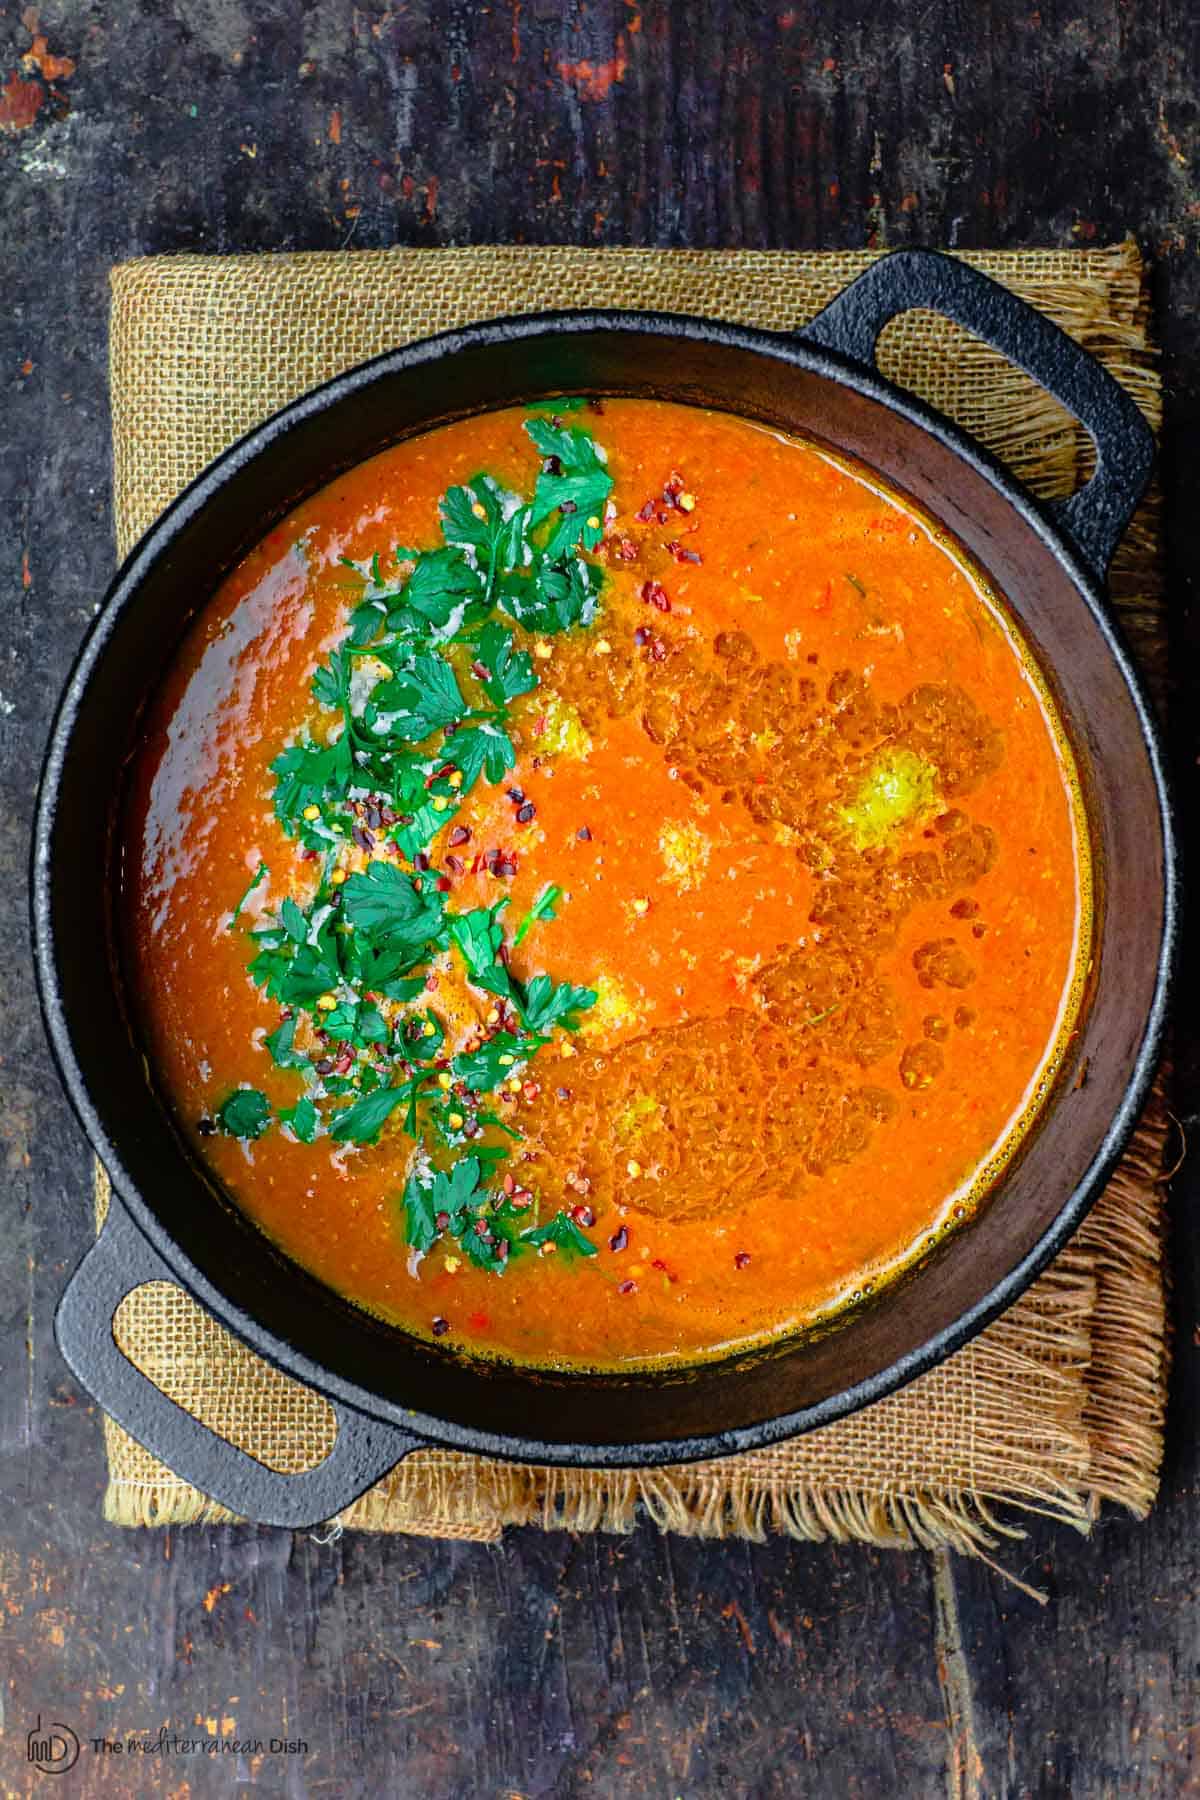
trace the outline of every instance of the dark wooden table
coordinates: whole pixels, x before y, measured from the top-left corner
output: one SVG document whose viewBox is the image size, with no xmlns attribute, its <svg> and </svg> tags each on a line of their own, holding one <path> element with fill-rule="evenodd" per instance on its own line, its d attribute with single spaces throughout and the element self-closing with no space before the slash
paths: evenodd
<svg viewBox="0 0 1200 1800">
<path fill-rule="evenodd" d="M 334 1544 L 257 1528 L 129 1534 L 102 1525 L 100 1421 L 60 1364 L 50 1328 L 57 1295 L 88 1234 L 88 1155 L 44 1048 L 30 974 L 24 911 L 26 828 L 50 707 L 112 568 L 105 365 L 107 268 L 149 251 L 225 251 L 503 240 L 768 246 L 1104 244 L 1133 230 L 1150 256 L 1166 367 L 1177 766 L 1187 823 L 1195 814 L 1200 294 L 1200 14 L 1184 0 L 1047 0 L 994 7 L 951 0 L 633 3 L 616 0 L 359 0 L 58 0 L 37 20 L 12 0 L 0 14 L 0 199 L 4 264 L 0 370 L 6 402 L 0 517 L 0 853 L 9 899 L 0 916 L 6 1025 L 0 1062 L 0 1126 L 8 1172 L 3 1258 L 4 1379 L 0 1389 L 2 1761 L 11 1794 L 50 1784 L 25 1763 L 25 1736 L 41 1712 L 89 1737 L 167 1722 L 181 1735 L 232 1719 L 241 1738 L 305 1738 L 309 1755 L 124 1764 L 86 1749 L 62 1791 L 212 1795 L 249 1781 L 268 1794 L 396 1796 L 1063 1795 L 1177 1796 L 1199 1786 L 1196 1162 L 1174 1185 L 1176 1359 L 1169 1449 L 1160 1504 L 1145 1525 L 1108 1515 L 1089 1540 L 1037 1523 L 1005 1559 L 1050 1594 L 1044 1610 L 979 1563 L 778 1541 L 755 1545 L 512 1533 L 499 1549 L 353 1536 Z M 1189 1017 L 1180 1022 L 1178 1111 L 1195 1128 L 1199 1039 Z"/>
</svg>

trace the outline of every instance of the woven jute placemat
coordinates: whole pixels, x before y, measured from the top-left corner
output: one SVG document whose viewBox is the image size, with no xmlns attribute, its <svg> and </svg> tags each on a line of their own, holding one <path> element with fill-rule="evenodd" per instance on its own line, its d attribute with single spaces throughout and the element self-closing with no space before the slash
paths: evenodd
<svg viewBox="0 0 1200 1800">
<path fill-rule="evenodd" d="M 488 1541 L 510 1523 L 627 1531 L 641 1508 L 663 1528 L 694 1535 L 760 1537 L 772 1530 L 898 1546 L 947 1544 L 982 1554 L 1024 1509 L 1087 1525 L 1105 1499 L 1143 1513 L 1154 1498 L 1161 1445 L 1165 1369 L 1161 1184 L 1167 1121 L 1160 1096 L 1150 1106 L 1125 1161 L 1070 1246 L 1022 1299 L 966 1349 L 907 1389 L 844 1422 L 771 1450 L 685 1467 L 642 1472 L 550 1471 L 434 1450 L 412 1456 L 342 1516 L 342 1526 Z M 121 554 L 215 453 L 289 399 L 351 365 L 409 339 L 478 318 L 555 306 L 640 305 L 788 329 L 806 320 L 870 260 L 869 255 L 492 247 L 456 250 L 147 259 L 114 270 L 111 345 L 116 537 Z M 323 1401 L 266 1366 L 173 1286 L 152 1283 L 125 1299 L 115 1329 L 125 1352 L 180 1404 L 273 1468 L 311 1467 L 332 1443 L 332 1415 Z M 968 428 L 1042 496 L 1070 492 L 1088 461 L 1080 428 L 1025 377 L 968 334 L 928 314 L 910 313 L 888 329 L 880 356 L 886 372 Z M 1090 251 L 994 253 L 969 258 L 1057 320 L 1110 368 L 1157 426 L 1160 400 L 1137 250 L 1130 245 Z M 124 1525 L 215 1522 L 231 1517 L 106 1421 L 109 1472 L 105 1517 Z M 1112 577 L 1114 600 L 1153 684 L 1165 656 L 1153 497 L 1128 533 Z M 107 1207 L 107 1179 L 97 1170 L 97 1217 Z"/>
</svg>

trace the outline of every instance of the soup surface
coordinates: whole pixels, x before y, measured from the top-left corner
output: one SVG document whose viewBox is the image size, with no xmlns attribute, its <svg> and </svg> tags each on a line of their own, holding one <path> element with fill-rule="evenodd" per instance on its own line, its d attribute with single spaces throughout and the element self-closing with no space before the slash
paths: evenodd
<svg viewBox="0 0 1200 1800">
<path fill-rule="evenodd" d="M 243 561 L 199 616 L 149 715 L 133 771 L 124 865 L 127 954 L 147 1049 L 180 1124 L 241 1207 L 293 1258 L 359 1305 L 450 1347 L 538 1364 L 601 1366 L 703 1358 L 807 1325 L 885 1280 L 978 1203 L 1045 1092 L 1074 1017 L 1088 937 L 1088 872 L 1074 771 L 1043 687 L 1008 618 L 957 549 L 866 471 L 727 414 L 631 399 L 557 403 L 479 417 L 405 442 L 355 469 L 303 504 Z"/>
</svg>

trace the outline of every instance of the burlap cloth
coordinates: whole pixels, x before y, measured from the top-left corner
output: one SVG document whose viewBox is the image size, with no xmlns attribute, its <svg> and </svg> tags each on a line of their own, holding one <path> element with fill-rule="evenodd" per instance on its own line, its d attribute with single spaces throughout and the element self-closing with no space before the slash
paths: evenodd
<svg viewBox="0 0 1200 1800">
<path fill-rule="evenodd" d="M 640 1504 L 661 1527 L 695 1535 L 760 1537 L 770 1530 L 899 1546 L 946 1544 L 981 1553 L 1023 1508 L 1086 1526 L 1106 1498 L 1143 1515 L 1154 1497 L 1161 1446 L 1165 1369 L 1161 1183 L 1167 1122 L 1160 1098 L 1152 1105 L 1120 1170 L 1068 1249 L 1017 1305 L 939 1369 L 853 1418 L 777 1448 L 706 1464 L 644 1472 L 548 1471 L 433 1450 L 412 1456 L 341 1517 L 342 1526 L 488 1541 L 508 1523 L 627 1531 Z M 808 318 L 867 263 L 868 255 L 499 247 L 236 258 L 189 256 L 143 260 L 114 270 L 111 345 L 116 539 L 122 554 L 209 458 L 280 405 L 338 371 L 408 339 L 477 318 L 550 306 L 636 304 L 787 329 Z M 155 1283 L 125 1299 L 117 1337 L 136 1363 L 190 1411 L 272 1467 L 296 1470 L 317 1462 L 332 1440 L 326 1403 L 264 1365 L 172 1286 Z M 994 449 L 1039 495 L 1069 492 L 1087 459 L 1083 433 L 1053 402 L 979 342 L 931 315 L 912 313 L 888 329 L 883 366 Z M 1098 251 L 993 253 L 970 258 L 1043 309 L 1099 356 L 1158 425 L 1160 388 L 1148 342 L 1141 265 L 1132 244 Z M 107 1419 L 107 1519 L 126 1525 L 219 1521 L 232 1515 L 175 1476 Z M 1153 682 L 1164 652 L 1153 499 L 1125 539 L 1112 582 L 1116 603 Z M 107 1205 L 107 1180 L 97 1172 L 98 1212 Z"/>
</svg>

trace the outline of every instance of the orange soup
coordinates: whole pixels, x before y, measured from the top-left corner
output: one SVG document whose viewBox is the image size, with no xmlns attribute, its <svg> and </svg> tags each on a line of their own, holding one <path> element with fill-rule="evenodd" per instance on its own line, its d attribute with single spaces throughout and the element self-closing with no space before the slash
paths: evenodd
<svg viewBox="0 0 1200 1800">
<path fill-rule="evenodd" d="M 127 954 L 140 1025 L 163 1093 L 189 1139 L 235 1200 L 286 1253 L 357 1305 L 451 1349 L 545 1366 L 610 1367 L 699 1360 L 809 1327 L 882 1284 L 981 1203 L 1051 1084 L 1077 1009 L 1089 934 L 1089 871 L 1075 770 L 1045 688 L 1007 612 L 955 544 L 867 470 L 739 418 L 656 400 L 563 401 L 471 419 L 401 443 L 327 486 L 263 539 L 199 615 L 144 724 L 125 829 Z"/>
</svg>

